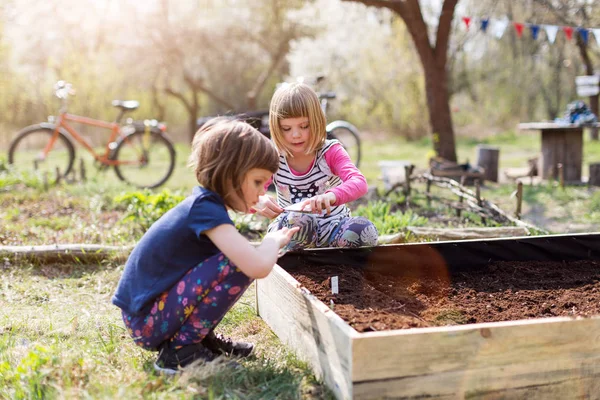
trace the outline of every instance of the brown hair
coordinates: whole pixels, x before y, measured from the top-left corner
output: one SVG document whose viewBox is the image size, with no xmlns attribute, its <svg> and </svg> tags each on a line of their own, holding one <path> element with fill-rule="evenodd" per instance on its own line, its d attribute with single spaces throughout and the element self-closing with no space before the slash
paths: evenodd
<svg viewBox="0 0 600 400">
<path fill-rule="evenodd" d="M 240 121 L 221 117 L 210 120 L 195 134 L 192 144 L 192 151 L 187 164 L 194 169 L 199 184 L 221 196 L 228 207 L 238 211 L 248 211 L 246 210 L 237 210 L 233 205 L 232 189 L 239 198 L 243 200 L 242 184 L 247 172 L 254 168 L 264 169 L 274 173 L 278 171 L 279 158 L 277 150 L 271 141 L 247 123 Z"/>
<path fill-rule="evenodd" d="M 269 124 L 271 136 L 279 151 L 286 156 L 292 155 L 285 143 L 284 136 L 279 123 L 281 119 L 292 118 L 307 117 L 309 121 L 310 131 L 311 135 L 307 149 L 307 154 L 313 153 L 322 147 L 326 138 L 326 118 L 319 101 L 318 96 L 314 90 L 307 85 L 302 83 L 296 83 L 292 84 L 286 84 L 277 90 L 273 96 L 270 105 Z"/>
</svg>

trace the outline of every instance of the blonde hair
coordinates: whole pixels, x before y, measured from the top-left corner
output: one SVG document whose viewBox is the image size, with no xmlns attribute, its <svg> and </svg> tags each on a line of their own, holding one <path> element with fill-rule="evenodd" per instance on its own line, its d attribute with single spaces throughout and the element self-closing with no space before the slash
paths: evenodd
<svg viewBox="0 0 600 400">
<path fill-rule="evenodd" d="M 292 84 L 287 84 L 278 89 L 273 96 L 270 104 L 269 121 L 269 126 L 272 138 L 279 151 L 286 157 L 291 155 L 290 150 L 285 142 L 283 133 L 280 126 L 280 119 L 292 118 L 307 117 L 309 122 L 310 132 L 311 135 L 309 139 L 306 154 L 314 153 L 322 147 L 326 138 L 326 118 L 319 101 L 318 96 L 314 90 L 307 85 L 302 83 L 296 83 Z"/>
<path fill-rule="evenodd" d="M 210 120 L 195 134 L 192 144 L 192 151 L 187 164 L 194 169 L 197 180 L 200 185 L 220 195 L 228 207 L 237 211 L 245 212 L 248 210 L 239 210 L 234 207 L 234 194 L 243 200 L 242 184 L 247 172 L 254 168 L 264 169 L 274 173 L 278 171 L 279 159 L 277 150 L 271 141 L 247 123 L 222 117 Z"/>
</svg>

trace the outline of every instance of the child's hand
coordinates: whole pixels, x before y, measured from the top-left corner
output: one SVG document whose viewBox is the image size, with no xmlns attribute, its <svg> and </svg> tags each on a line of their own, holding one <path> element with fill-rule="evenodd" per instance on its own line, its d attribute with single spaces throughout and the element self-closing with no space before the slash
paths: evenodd
<svg viewBox="0 0 600 400">
<path fill-rule="evenodd" d="M 251 209 L 253 209 L 259 215 L 272 219 L 276 217 L 284 211 L 275 201 L 273 198 L 267 195 L 262 195 L 264 196 L 259 196 L 259 203 Z"/>
<path fill-rule="evenodd" d="M 321 214 L 323 210 L 326 210 L 326 214 L 330 214 L 331 210 L 331 206 L 335 205 L 336 199 L 335 194 L 331 192 L 327 192 L 327 193 L 313 197 L 314 198 L 307 199 L 300 203 L 302 210 L 307 209 L 311 210 L 314 214 Z"/>
<path fill-rule="evenodd" d="M 293 235 L 299 231 L 301 227 L 296 227 L 290 228 L 284 227 L 281 229 L 276 231 L 270 232 L 265 235 L 264 239 L 270 238 L 277 242 L 280 248 L 282 248 L 289 243 Z"/>
</svg>

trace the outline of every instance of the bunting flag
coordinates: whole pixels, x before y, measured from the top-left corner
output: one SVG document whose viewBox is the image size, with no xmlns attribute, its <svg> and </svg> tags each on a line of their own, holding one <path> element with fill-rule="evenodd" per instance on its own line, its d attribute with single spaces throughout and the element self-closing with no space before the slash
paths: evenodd
<svg viewBox="0 0 600 400">
<path fill-rule="evenodd" d="M 546 35 L 548 39 L 551 44 L 554 44 L 557 34 L 558 30 L 558 26 L 550 25 L 544 25 L 544 29 L 546 33 Z"/>
<path fill-rule="evenodd" d="M 523 32 L 524 26 L 524 24 L 522 23 L 514 22 L 513 24 L 519 38 L 521 37 Z"/>
<path fill-rule="evenodd" d="M 495 20 L 493 24 L 493 28 L 492 28 L 494 36 L 499 39 L 502 37 L 507 27 L 509 22 L 506 20 Z"/>
<path fill-rule="evenodd" d="M 543 30 L 547 39 L 551 44 L 555 43 L 559 30 L 563 31 L 567 41 L 572 41 L 575 32 L 584 44 L 588 45 L 590 33 L 595 37 L 596 44 L 600 46 L 600 28 L 589 28 L 578 26 L 564 26 L 511 21 L 506 18 L 498 19 L 491 19 L 487 17 L 478 19 L 468 16 L 463 16 L 461 18 L 466 27 L 467 32 L 472 24 L 476 24 L 475 21 L 479 21 L 479 29 L 484 33 L 489 32 L 498 39 L 502 38 L 509 24 L 512 24 L 518 37 L 522 38 L 525 28 L 529 28 L 532 40 L 537 40 L 539 36 L 540 30 Z"/>
<path fill-rule="evenodd" d="M 485 18 L 481 20 L 480 25 L 480 29 L 485 33 L 487 30 L 489 23 L 489 18 Z M 600 32 L 599 33 L 600 35 Z"/>
<path fill-rule="evenodd" d="M 530 24 L 531 37 L 535 40 L 537 40 L 540 28 L 540 26 L 538 25 L 532 24 L 531 26 Z"/>
<path fill-rule="evenodd" d="M 463 17 L 462 19 L 464 22 L 466 26 L 467 31 L 469 29 L 470 21 L 471 23 L 471 18 L 469 17 Z"/>
<path fill-rule="evenodd" d="M 585 28 L 577 27 L 577 29 L 576 30 L 581 38 L 581 39 L 586 45 L 588 42 L 588 30 Z"/>
<path fill-rule="evenodd" d="M 566 36 L 568 40 L 572 40 L 573 28 L 569 26 L 563 26 L 562 28 L 565 33 Z"/>
<path fill-rule="evenodd" d="M 597 43 L 600 44 L 600 29 L 592 29 L 592 31 L 596 40 Z"/>
</svg>

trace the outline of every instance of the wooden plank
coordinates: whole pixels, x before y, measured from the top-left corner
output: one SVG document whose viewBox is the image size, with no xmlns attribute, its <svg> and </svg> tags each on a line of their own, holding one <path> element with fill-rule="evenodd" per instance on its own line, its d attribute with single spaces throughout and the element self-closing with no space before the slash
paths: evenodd
<svg viewBox="0 0 600 400">
<path fill-rule="evenodd" d="M 523 130 L 537 130 L 566 129 L 576 129 L 581 127 L 578 125 L 565 123 L 545 122 L 531 122 L 527 123 L 518 123 L 518 129 Z"/>
<path fill-rule="evenodd" d="M 562 317 L 553 318 L 467 325 L 463 326 L 414 329 L 361 334 L 353 343 L 353 381 L 360 382 L 414 376 L 423 376 L 463 371 L 467 375 L 477 375 L 488 369 L 500 377 L 511 376 L 510 382 L 504 382 L 498 387 L 485 383 L 476 390 L 496 390 L 505 386 L 518 387 L 549 383 L 557 372 L 569 370 L 578 365 L 600 359 L 600 318 L 576 319 Z M 531 368 L 532 363 L 536 366 L 536 379 L 519 377 Z M 577 379 L 577 376 L 564 375 L 563 380 Z M 547 383 L 543 380 L 545 376 L 550 377 Z"/>
<path fill-rule="evenodd" d="M 577 86 L 576 89 L 577 95 L 581 97 L 585 97 L 598 95 L 600 92 L 600 87 L 596 84 L 594 85 L 585 85 Z"/>
<path fill-rule="evenodd" d="M 278 265 L 274 269 L 266 279 L 257 280 L 257 300 L 259 313 L 281 340 L 295 350 L 301 358 L 309 362 L 317 376 L 322 378 L 339 399 L 352 399 L 351 364 L 351 344 L 352 338 L 357 337 L 358 333 L 348 325 L 336 314 L 306 290 L 300 288 L 300 284 Z"/>
<path fill-rule="evenodd" d="M 586 75 L 584 76 L 576 76 L 575 81 L 577 86 L 584 86 L 593 85 L 598 86 L 600 82 L 600 75 Z"/>
<path fill-rule="evenodd" d="M 551 373 L 539 372 L 540 363 L 521 364 L 519 369 L 485 369 L 474 371 L 458 371 L 385 380 L 359 382 L 354 384 L 354 399 L 378 399 L 383 398 L 406 399 L 421 399 L 426 398 L 445 399 L 479 399 L 483 400 L 502 399 L 545 400 L 550 399 L 600 399 L 600 358 L 583 362 L 573 361 L 571 365 Z"/>
</svg>

